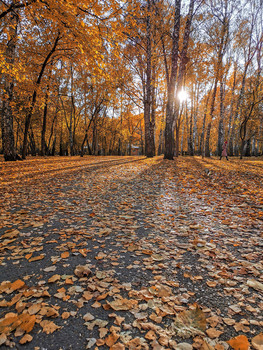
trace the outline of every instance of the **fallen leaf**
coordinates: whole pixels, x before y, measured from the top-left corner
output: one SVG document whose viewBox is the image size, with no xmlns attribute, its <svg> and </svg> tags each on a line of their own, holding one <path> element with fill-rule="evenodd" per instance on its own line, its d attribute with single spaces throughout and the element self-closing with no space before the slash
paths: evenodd
<svg viewBox="0 0 263 350">
<path fill-rule="evenodd" d="M 58 329 L 62 328 L 58 326 L 54 323 L 54 322 L 46 320 L 42 320 L 44 321 L 40 322 L 41 327 L 43 328 L 43 332 L 47 333 L 45 334 L 50 334 L 57 330 Z"/>
<path fill-rule="evenodd" d="M 253 347 L 257 350 L 263 350 L 263 333 L 261 333 L 256 336 L 252 338 L 252 343 Z"/>
<path fill-rule="evenodd" d="M 28 342 L 31 342 L 33 338 L 31 335 L 27 334 L 25 335 L 21 338 L 19 342 L 20 344 L 24 344 Z"/>
<path fill-rule="evenodd" d="M 42 253 L 41 255 L 34 257 L 28 260 L 30 262 L 32 262 L 44 259 L 45 257 L 44 253 L 43 255 Z"/>
<path fill-rule="evenodd" d="M 214 328 L 210 328 L 206 330 L 206 332 L 209 337 L 210 338 L 215 339 L 213 338 L 218 338 L 223 332 L 218 330 Z"/>
<path fill-rule="evenodd" d="M 138 305 L 138 301 L 136 300 L 129 300 L 125 298 L 120 298 L 110 302 L 106 301 L 108 305 L 110 305 L 111 308 L 115 310 L 129 310 L 133 308 Z"/>
<path fill-rule="evenodd" d="M 253 279 L 249 279 L 247 282 L 247 284 L 248 286 L 260 291 L 263 291 L 263 284 Z"/>
<path fill-rule="evenodd" d="M 110 349 L 111 350 L 125 350 L 125 346 L 124 345 L 120 343 L 117 343 L 113 345 Z"/>
<path fill-rule="evenodd" d="M 1 333 L 3 334 L 0 334 L 0 346 L 4 344 L 6 342 L 7 338 L 6 334 L 5 333 Z"/>
<path fill-rule="evenodd" d="M 178 336 L 184 338 L 188 338 L 197 335 L 204 335 L 204 332 L 206 328 L 206 318 L 204 313 L 198 306 L 194 309 L 180 312 L 181 313 L 177 314 L 175 319 L 171 326 L 172 330 L 176 332 Z"/>
<path fill-rule="evenodd" d="M 233 338 L 226 342 L 235 350 L 248 350 L 250 345 L 248 339 L 245 335 L 240 335 L 238 336 Z"/>
<path fill-rule="evenodd" d="M 21 288 L 25 285 L 25 282 L 19 279 L 17 280 L 11 284 L 10 289 L 12 289 L 14 291 Z"/>
<path fill-rule="evenodd" d="M 80 278 L 83 277 L 88 276 L 91 272 L 90 267 L 89 269 L 89 265 L 78 265 L 74 271 L 75 275 Z"/>
<path fill-rule="evenodd" d="M 121 336 L 119 335 L 114 331 L 106 338 L 105 343 L 110 347 L 114 344 L 115 344 L 118 339 Z"/>
<path fill-rule="evenodd" d="M 64 251 L 61 255 L 61 259 L 62 257 L 64 259 L 69 257 L 69 253 L 67 250 L 65 253 Z"/>
</svg>

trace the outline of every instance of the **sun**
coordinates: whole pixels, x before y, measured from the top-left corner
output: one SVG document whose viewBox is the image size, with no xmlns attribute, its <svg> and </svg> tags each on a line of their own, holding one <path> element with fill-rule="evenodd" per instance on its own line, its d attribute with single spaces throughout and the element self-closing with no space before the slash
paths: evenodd
<svg viewBox="0 0 263 350">
<path fill-rule="evenodd" d="M 182 90 L 178 93 L 178 97 L 181 102 L 182 102 L 188 99 L 189 96 L 187 92 L 188 91 Z"/>
</svg>

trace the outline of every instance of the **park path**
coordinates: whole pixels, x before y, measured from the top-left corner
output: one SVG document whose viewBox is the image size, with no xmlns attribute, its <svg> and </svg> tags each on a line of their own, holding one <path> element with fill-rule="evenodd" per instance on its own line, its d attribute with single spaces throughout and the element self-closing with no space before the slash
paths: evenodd
<svg viewBox="0 0 263 350">
<path fill-rule="evenodd" d="M 148 159 L 141 157 L 74 157 L 30 160 L 20 163 L 3 163 L 0 172 L 1 211 L 0 215 L 1 253 L 0 341 L 3 349 L 12 346 L 18 349 L 52 350 L 65 349 L 178 349 L 182 347 L 206 349 L 222 350 L 229 346 L 225 341 L 237 336 L 244 335 L 237 341 L 250 342 L 262 331 L 263 323 L 262 203 L 262 190 L 263 162 L 259 160 L 220 162 L 214 159 L 180 158 L 175 161 L 166 161 L 159 157 Z"/>
</svg>

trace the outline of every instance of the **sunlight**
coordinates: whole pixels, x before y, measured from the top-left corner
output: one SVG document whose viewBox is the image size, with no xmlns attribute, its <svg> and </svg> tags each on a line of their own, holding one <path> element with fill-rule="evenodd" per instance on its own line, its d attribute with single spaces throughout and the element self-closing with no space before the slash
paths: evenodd
<svg viewBox="0 0 263 350">
<path fill-rule="evenodd" d="M 178 94 L 178 97 L 181 102 L 182 102 L 188 99 L 189 95 L 188 95 L 187 91 L 186 91 L 182 89 Z"/>
</svg>

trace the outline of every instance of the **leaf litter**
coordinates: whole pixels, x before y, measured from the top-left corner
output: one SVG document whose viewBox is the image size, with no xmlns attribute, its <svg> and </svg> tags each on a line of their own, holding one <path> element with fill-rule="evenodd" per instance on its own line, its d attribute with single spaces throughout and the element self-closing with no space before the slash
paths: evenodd
<svg viewBox="0 0 263 350">
<path fill-rule="evenodd" d="M 74 349 L 74 344 L 68 344 L 66 338 L 72 324 L 72 318 L 80 326 L 75 334 L 76 341 L 82 341 L 80 348 L 117 349 L 228 349 L 262 349 L 263 305 L 262 285 L 263 280 L 262 249 L 262 161 L 239 161 L 235 159 L 230 163 L 220 162 L 214 159 L 204 160 L 200 158 L 180 158 L 174 162 L 163 161 L 159 158 L 136 161 L 132 160 L 124 165 L 112 157 L 109 164 L 100 168 L 99 162 L 90 158 L 80 159 L 76 157 L 71 160 L 65 159 L 55 159 L 51 164 L 55 172 L 49 174 L 50 162 L 43 161 L 30 179 L 31 164 L 27 161 L 18 167 L 27 165 L 28 175 L 23 181 L 17 181 L 19 169 L 13 167 L 8 176 L 4 168 L 7 186 L 0 189 L 3 193 L 0 228 L 2 234 L 0 243 L 2 268 L 0 289 L 1 295 L 0 344 L 10 347 L 26 344 L 28 349 L 44 346 L 51 334 L 56 334 L 57 341 L 51 349 L 58 349 L 60 343 Z M 17 275 L 17 265 L 23 268 Z M 209 165 L 209 177 L 205 170 Z"/>
</svg>

